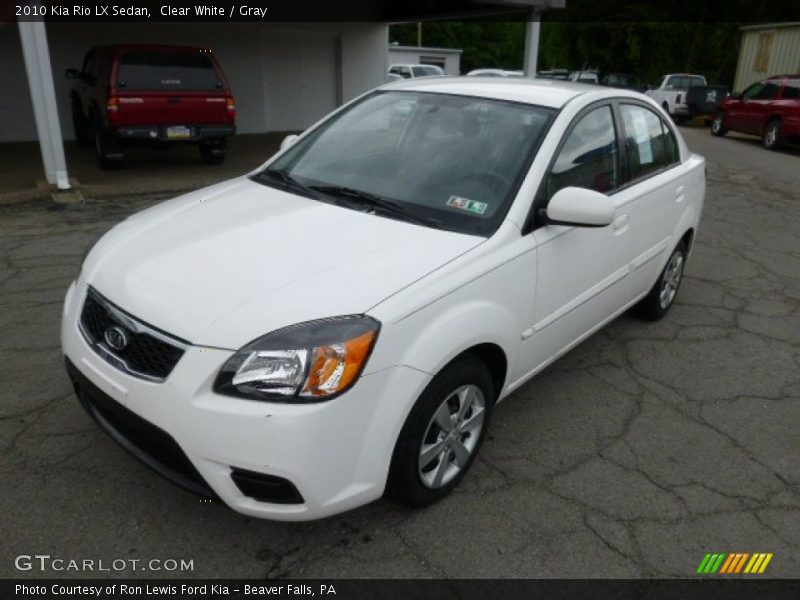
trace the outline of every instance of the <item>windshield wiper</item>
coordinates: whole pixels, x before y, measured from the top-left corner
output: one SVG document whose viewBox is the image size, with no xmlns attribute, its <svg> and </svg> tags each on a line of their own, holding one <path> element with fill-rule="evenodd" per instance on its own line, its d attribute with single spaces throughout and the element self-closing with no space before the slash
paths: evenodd
<svg viewBox="0 0 800 600">
<path fill-rule="evenodd" d="M 310 189 L 340 198 L 344 198 L 361 205 L 365 205 L 413 223 L 434 228 L 442 228 L 441 222 L 435 219 L 411 214 L 406 207 L 399 203 L 371 193 L 344 186 L 326 185 L 311 185 Z"/>
<path fill-rule="evenodd" d="M 319 199 L 318 195 L 314 193 L 312 189 L 296 180 L 291 174 L 284 170 L 278 169 L 266 169 L 254 175 L 254 178 L 264 181 L 268 179 L 267 183 L 272 183 L 274 182 L 283 184 L 284 189 L 290 189 L 308 197 L 314 199 Z"/>
</svg>

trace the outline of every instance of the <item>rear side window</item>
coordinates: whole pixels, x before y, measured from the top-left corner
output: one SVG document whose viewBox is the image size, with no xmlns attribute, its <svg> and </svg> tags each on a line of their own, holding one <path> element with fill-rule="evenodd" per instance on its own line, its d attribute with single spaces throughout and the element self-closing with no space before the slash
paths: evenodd
<svg viewBox="0 0 800 600">
<path fill-rule="evenodd" d="M 133 90 L 154 91 L 168 91 L 172 90 L 193 91 L 222 89 L 224 85 L 209 56 L 203 53 L 179 52 L 135 51 L 131 52 L 122 52 L 119 56 L 117 72 L 117 85 L 122 88 Z"/>
<path fill-rule="evenodd" d="M 677 90 L 687 90 L 691 87 L 698 86 L 705 86 L 706 84 L 704 78 L 697 76 L 672 76 L 669 80 L 667 86 Z"/>
<path fill-rule="evenodd" d="M 626 154 L 628 161 L 629 179 L 635 180 L 679 162 L 677 142 L 671 130 L 655 112 L 642 106 L 630 104 L 621 104 L 620 107 L 625 135 Z"/>
<path fill-rule="evenodd" d="M 613 117 L 611 106 L 604 106 L 593 110 L 581 118 L 568 135 L 547 178 L 547 197 L 550 198 L 560 189 L 571 186 L 586 188 L 605 193 L 615 190 L 619 183 L 619 163 Z"/>
<path fill-rule="evenodd" d="M 782 98 L 787 99 L 796 99 L 800 98 L 800 80 L 787 80 L 785 86 L 783 90 Z"/>
</svg>

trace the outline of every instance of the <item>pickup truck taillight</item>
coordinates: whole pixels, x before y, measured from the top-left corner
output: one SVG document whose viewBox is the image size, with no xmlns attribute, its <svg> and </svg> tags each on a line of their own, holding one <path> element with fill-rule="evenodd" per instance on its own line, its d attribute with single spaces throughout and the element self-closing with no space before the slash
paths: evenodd
<svg viewBox="0 0 800 600">
<path fill-rule="evenodd" d="M 119 106 L 120 108 L 119 99 L 115 96 L 110 96 L 107 100 L 106 104 L 106 108 L 108 120 L 110 125 L 116 125 L 118 118 Z"/>
<path fill-rule="evenodd" d="M 230 97 L 226 97 L 226 105 L 227 113 L 232 122 L 235 117 L 235 102 L 234 98 L 229 96 Z"/>
</svg>

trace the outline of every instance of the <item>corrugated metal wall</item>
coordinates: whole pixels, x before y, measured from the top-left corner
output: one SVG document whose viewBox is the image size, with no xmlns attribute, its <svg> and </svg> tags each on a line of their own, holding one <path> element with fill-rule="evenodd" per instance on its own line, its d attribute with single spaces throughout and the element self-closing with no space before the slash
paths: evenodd
<svg viewBox="0 0 800 600">
<path fill-rule="evenodd" d="M 742 39 L 734 86 L 734 91 L 740 92 L 749 85 L 772 75 L 800 73 L 800 24 L 789 26 L 748 30 L 742 31 Z"/>
</svg>

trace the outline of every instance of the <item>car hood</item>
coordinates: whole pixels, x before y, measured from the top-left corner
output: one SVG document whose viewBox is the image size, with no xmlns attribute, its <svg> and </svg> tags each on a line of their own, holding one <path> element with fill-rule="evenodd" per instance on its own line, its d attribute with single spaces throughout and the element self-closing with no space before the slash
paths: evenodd
<svg viewBox="0 0 800 600">
<path fill-rule="evenodd" d="M 241 178 L 182 196 L 133 215 L 106 234 L 89 254 L 82 270 L 86 281 L 114 303 L 149 324 L 195 344 L 235 349 L 277 328 L 312 319 L 365 312 L 376 304 L 481 243 L 483 238 L 439 230 L 356 211 L 293 195 Z"/>
</svg>

